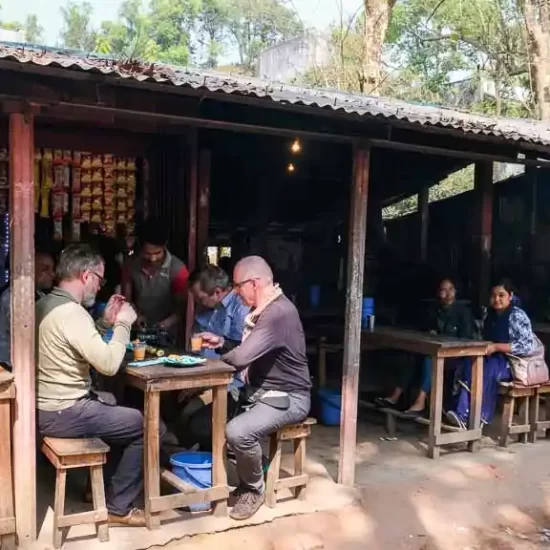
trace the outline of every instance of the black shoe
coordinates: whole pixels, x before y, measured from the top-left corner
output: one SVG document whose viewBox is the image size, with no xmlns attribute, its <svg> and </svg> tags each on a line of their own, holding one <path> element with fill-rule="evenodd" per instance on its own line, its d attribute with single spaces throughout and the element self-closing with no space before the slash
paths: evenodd
<svg viewBox="0 0 550 550">
<path fill-rule="evenodd" d="M 397 404 L 392 402 L 388 398 L 384 397 L 379 397 L 374 400 L 375 405 L 380 408 L 388 408 L 397 409 Z"/>
<path fill-rule="evenodd" d="M 401 413 L 400 417 L 413 420 L 422 416 L 424 412 L 424 410 L 419 411 L 417 410 L 408 410 Z"/>
</svg>

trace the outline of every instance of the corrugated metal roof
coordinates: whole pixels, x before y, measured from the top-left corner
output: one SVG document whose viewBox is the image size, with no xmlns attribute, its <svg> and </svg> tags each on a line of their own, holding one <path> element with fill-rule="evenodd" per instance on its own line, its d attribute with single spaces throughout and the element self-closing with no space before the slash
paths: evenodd
<svg viewBox="0 0 550 550">
<path fill-rule="evenodd" d="M 0 43 L 0 59 L 26 64 L 95 72 L 110 76 L 142 82 L 146 81 L 223 93 L 269 99 L 283 104 L 308 106 L 361 116 L 377 117 L 392 120 L 398 120 L 420 125 L 433 126 L 457 129 L 470 133 L 497 136 L 508 140 L 528 142 L 550 146 L 550 125 L 535 120 L 487 117 L 440 107 L 409 103 L 399 100 L 292 86 L 249 77 L 228 75 L 160 64 L 137 62 L 123 62 L 78 52 L 16 44 Z"/>
</svg>

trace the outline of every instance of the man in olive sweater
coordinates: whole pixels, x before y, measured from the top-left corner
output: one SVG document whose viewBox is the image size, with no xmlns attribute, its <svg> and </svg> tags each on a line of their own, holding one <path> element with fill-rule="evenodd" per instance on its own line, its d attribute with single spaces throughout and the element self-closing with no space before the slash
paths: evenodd
<svg viewBox="0 0 550 550">
<path fill-rule="evenodd" d="M 107 491 L 107 504 L 110 524 L 129 526 L 145 526 L 143 511 L 132 508 L 143 487 L 143 418 L 140 411 L 107 403 L 91 390 L 90 367 L 107 376 L 114 376 L 121 366 L 130 338 L 130 329 L 136 318 L 136 313 L 126 301 L 114 315 L 113 338 L 106 344 L 96 328 L 93 320 L 85 308 L 93 305 L 96 295 L 104 281 L 104 261 L 89 246 L 80 244 L 67 247 L 61 254 L 56 273 L 59 282 L 52 292 L 37 303 L 38 423 L 41 435 L 64 438 L 99 437 L 119 452 L 109 453 L 109 462 L 116 455 L 121 456 L 116 463 L 108 462 L 108 466 L 113 472 Z M 112 299 L 105 310 L 113 312 Z"/>
</svg>

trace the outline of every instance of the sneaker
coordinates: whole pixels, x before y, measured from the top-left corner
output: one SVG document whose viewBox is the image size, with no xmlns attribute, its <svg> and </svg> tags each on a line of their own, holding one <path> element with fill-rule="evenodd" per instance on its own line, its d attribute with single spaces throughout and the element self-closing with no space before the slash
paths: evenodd
<svg viewBox="0 0 550 550">
<path fill-rule="evenodd" d="M 133 508 L 127 515 L 123 516 L 114 515 L 109 513 L 108 518 L 108 522 L 111 527 L 115 526 L 126 527 L 146 527 L 145 515 L 144 511 L 137 508 Z"/>
<path fill-rule="evenodd" d="M 467 429 L 465 424 L 456 413 L 457 412 L 451 411 L 447 411 L 445 414 L 446 418 L 450 425 L 458 428 L 465 431 Z"/>
<path fill-rule="evenodd" d="M 242 491 L 235 505 L 232 509 L 229 515 L 233 520 L 245 520 L 250 518 L 257 512 L 264 502 L 266 494 L 248 490 L 249 491 Z"/>
</svg>

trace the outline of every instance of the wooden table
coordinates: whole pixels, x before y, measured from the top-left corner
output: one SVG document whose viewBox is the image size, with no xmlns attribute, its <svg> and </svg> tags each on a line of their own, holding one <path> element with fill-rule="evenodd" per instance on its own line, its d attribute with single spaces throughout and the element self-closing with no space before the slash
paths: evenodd
<svg viewBox="0 0 550 550">
<path fill-rule="evenodd" d="M 160 512 L 171 510 L 187 506 L 212 502 L 214 516 L 227 516 L 227 500 L 229 496 L 225 458 L 225 430 L 227 419 L 227 386 L 232 381 L 234 369 L 228 365 L 218 360 L 207 360 L 206 364 L 195 367 L 174 367 L 158 366 L 126 368 L 126 383 L 145 392 L 144 421 L 144 479 L 146 524 L 149 529 L 160 528 Z M 199 490 L 183 481 L 168 470 L 161 470 L 159 460 L 160 448 L 159 435 L 160 413 L 160 392 L 211 387 L 213 391 L 212 424 L 212 452 L 213 458 L 212 489 Z M 175 494 L 160 496 L 160 478 L 180 491 Z"/>
<path fill-rule="evenodd" d="M 377 327 L 374 331 L 362 331 L 361 347 L 366 350 L 383 349 L 396 349 L 432 357 L 432 389 L 430 393 L 430 423 L 428 447 L 428 457 L 438 459 L 442 445 L 468 442 L 468 451 L 473 452 L 476 448 L 476 442 L 482 438 L 481 423 L 481 407 L 483 383 L 483 358 L 486 354 L 489 343 L 477 340 L 436 336 L 418 331 L 394 328 Z M 441 433 L 442 420 L 444 369 L 444 361 L 448 358 L 460 358 L 462 357 L 473 357 L 472 381 L 469 425 L 467 430 L 454 433 Z M 342 344 L 327 344 L 327 336 L 343 336 L 343 326 L 325 326 L 319 328 L 319 369 L 326 369 L 326 351 L 335 351 L 342 348 Z M 326 373 L 319 376 L 326 380 Z"/>
</svg>

